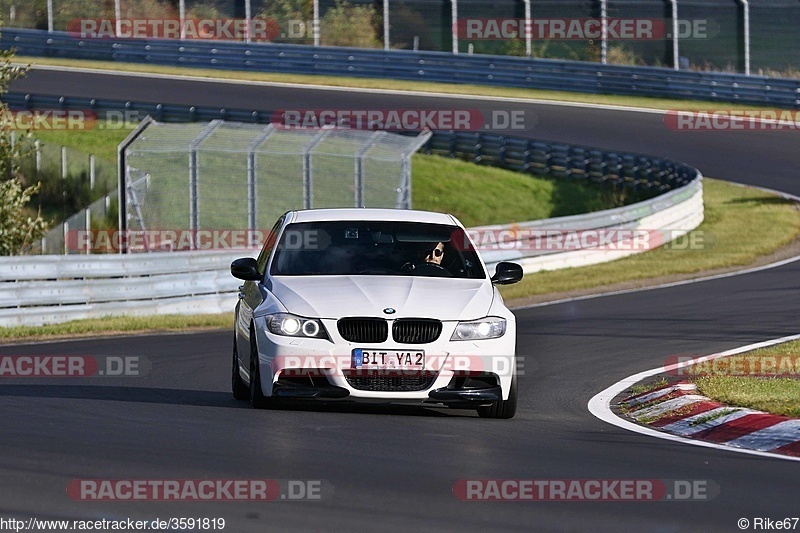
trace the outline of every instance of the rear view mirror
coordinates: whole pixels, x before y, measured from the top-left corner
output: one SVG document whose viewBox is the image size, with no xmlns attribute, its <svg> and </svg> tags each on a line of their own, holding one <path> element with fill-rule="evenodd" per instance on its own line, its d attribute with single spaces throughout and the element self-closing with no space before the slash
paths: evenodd
<svg viewBox="0 0 800 533">
<path fill-rule="evenodd" d="M 258 272 L 256 259 L 248 257 L 237 259 L 231 263 L 231 274 L 236 278 L 247 281 L 257 281 L 262 278 L 261 274 Z"/>
<path fill-rule="evenodd" d="M 523 276 L 523 268 L 518 264 L 506 261 L 497 263 L 495 274 L 491 279 L 492 283 L 501 285 L 512 284 L 520 281 Z"/>
</svg>

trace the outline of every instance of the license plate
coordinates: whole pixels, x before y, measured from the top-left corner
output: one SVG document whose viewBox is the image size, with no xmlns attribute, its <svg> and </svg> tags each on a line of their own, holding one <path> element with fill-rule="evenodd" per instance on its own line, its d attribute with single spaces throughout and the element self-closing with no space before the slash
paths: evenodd
<svg viewBox="0 0 800 533">
<path fill-rule="evenodd" d="M 386 350 L 354 349 L 352 355 L 352 367 L 358 369 L 395 370 L 393 369 L 403 370 L 408 369 L 417 370 L 421 370 L 425 368 L 425 356 L 424 351 L 418 350 Z"/>
</svg>

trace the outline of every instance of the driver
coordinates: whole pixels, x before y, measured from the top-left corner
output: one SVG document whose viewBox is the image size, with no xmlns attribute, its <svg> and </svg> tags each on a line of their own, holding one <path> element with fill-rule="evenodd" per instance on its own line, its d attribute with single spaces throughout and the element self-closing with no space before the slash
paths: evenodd
<svg viewBox="0 0 800 533">
<path fill-rule="evenodd" d="M 426 263 L 432 263 L 441 266 L 442 261 L 444 253 L 444 244 L 440 241 L 431 251 L 425 258 Z"/>
</svg>

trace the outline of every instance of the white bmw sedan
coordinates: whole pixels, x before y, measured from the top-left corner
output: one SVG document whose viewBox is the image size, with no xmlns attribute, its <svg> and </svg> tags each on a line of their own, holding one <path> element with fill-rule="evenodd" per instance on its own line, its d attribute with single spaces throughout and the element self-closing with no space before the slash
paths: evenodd
<svg viewBox="0 0 800 533">
<path fill-rule="evenodd" d="M 495 285 L 513 283 L 522 279 L 522 269 L 518 264 L 501 262 L 490 279 L 480 256 L 460 222 L 451 215 L 420 211 L 385 209 L 320 209 L 288 212 L 276 222 L 257 258 L 240 258 L 231 265 L 232 275 L 243 280 L 235 315 L 231 386 L 236 399 L 248 400 L 256 407 L 268 407 L 287 399 L 421 403 L 475 409 L 481 417 L 510 418 L 515 415 L 517 400 L 515 316 L 506 308 Z"/>
</svg>

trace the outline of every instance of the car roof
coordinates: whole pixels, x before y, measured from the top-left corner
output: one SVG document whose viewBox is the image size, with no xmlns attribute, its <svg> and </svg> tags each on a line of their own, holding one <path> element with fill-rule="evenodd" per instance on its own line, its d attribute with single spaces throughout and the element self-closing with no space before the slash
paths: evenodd
<svg viewBox="0 0 800 533">
<path fill-rule="evenodd" d="M 289 223 L 324 221 L 396 221 L 454 225 L 462 226 L 452 215 L 427 211 L 400 209 L 370 208 L 326 208 L 324 209 L 316 209 L 293 211 L 289 213 Z"/>
</svg>

